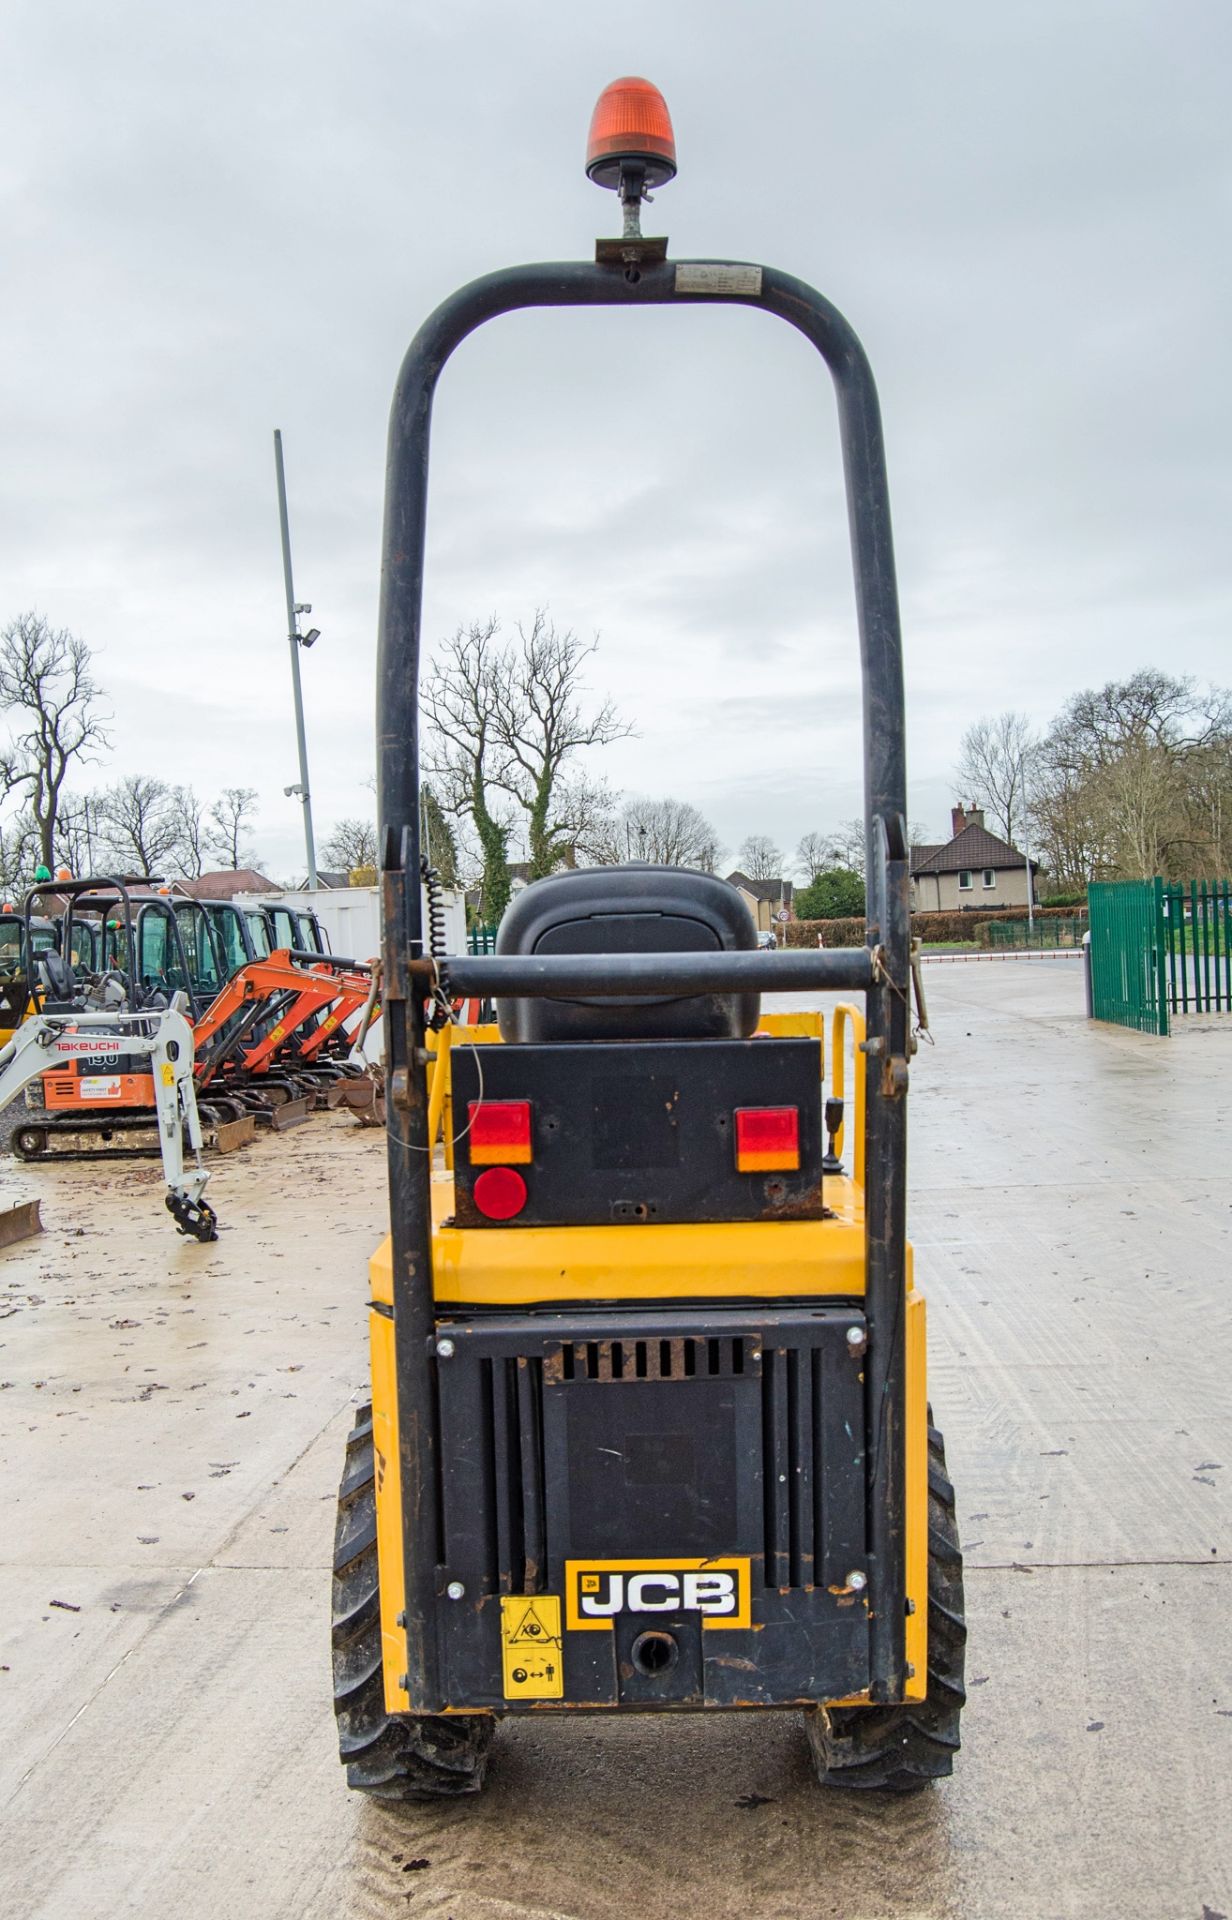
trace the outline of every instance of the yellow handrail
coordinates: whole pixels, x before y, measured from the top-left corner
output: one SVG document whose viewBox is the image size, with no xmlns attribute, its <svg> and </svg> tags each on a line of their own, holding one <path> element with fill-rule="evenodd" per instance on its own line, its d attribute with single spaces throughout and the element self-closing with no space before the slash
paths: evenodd
<svg viewBox="0 0 1232 1920">
<path fill-rule="evenodd" d="M 866 1035 L 864 1014 L 855 1003 L 841 1002 L 833 1008 L 832 1035 L 831 1093 L 834 1098 L 843 1100 L 845 1088 L 845 1023 L 850 1022 L 854 1049 L 854 1112 L 853 1181 L 862 1189 L 864 1184 L 865 1106 L 867 1055 L 861 1051 Z M 836 1135 L 835 1152 L 842 1157 L 846 1119 Z"/>
<path fill-rule="evenodd" d="M 435 1039 L 435 1058 L 433 1062 L 429 1096 L 427 1127 L 429 1154 L 434 1149 L 440 1129 L 450 1082 L 449 1059 L 453 1033 L 452 1024 L 446 1024 L 428 1040 Z"/>
</svg>

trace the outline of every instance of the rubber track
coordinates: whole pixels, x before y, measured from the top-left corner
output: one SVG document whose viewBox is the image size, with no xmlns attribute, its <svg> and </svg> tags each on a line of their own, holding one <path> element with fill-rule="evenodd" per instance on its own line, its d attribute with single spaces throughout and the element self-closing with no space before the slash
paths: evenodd
<svg viewBox="0 0 1232 1920">
<path fill-rule="evenodd" d="M 964 1670 L 966 1631 L 963 1596 L 963 1563 L 956 1520 L 954 1490 L 946 1472 L 944 1439 L 930 1423 L 928 1434 L 929 1466 L 928 1679 L 926 1700 L 888 1707 L 818 1709 L 806 1717 L 806 1728 L 818 1776 L 825 1787 L 911 1792 L 952 1773 L 953 1757 L 960 1747 L 959 1719 L 965 1701 Z"/>
<path fill-rule="evenodd" d="M 349 1438 L 338 1502 L 334 1557 L 332 1639 L 333 1687 L 340 1751 L 350 1787 L 378 1798 L 397 1801 L 434 1799 L 478 1793 L 482 1787 L 496 1722 L 490 1715 L 440 1716 L 392 1715 L 385 1711 L 376 1534 L 375 1476 L 370 1406 L 361 1408 Z"/>
</svg>

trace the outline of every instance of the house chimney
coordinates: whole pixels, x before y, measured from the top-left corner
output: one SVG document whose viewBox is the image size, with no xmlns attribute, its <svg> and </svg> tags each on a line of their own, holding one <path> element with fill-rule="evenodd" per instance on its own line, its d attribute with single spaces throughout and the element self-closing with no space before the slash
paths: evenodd
<svg viewBox="0 0 1232 1920">
<path fill-rule="evenodd" d="M 973 825 L 981 829 L 984 829 L 984 809 L 976 808 L 969 805 L 966 818 L 968 826 Z"/>
<path fill-rule="evenodd" d="M 955 838 L 963 831 L 967 823 L 963 805 L 959 803 L 952 807 L 952 833 Z"/>
</svg>

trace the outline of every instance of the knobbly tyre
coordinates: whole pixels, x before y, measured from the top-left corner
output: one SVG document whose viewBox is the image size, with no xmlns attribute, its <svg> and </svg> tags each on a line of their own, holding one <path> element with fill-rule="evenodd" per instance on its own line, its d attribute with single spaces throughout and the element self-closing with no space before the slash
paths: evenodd
<svg viewBox="0 0 1232 1920">
<path fill-rule="evenodd" d="M 926 1404 L 924 1300 L 913 1285 L 904 1216 L 911 979 L 901 645 L 881 425 L 873 378 L 857 336 L 824 297 L 784 272 L 736 261 L 668 261 L 666 241 L 641 236 L 640 200 L 676 172 L 672 129 L 662 97 L 646 81 L 624 80 L 601 95 L 591 127 L 588 173 L 620 194 L 624 230 L 589 262 L 526 266 L 482 277 L 438 307 L 411 344 L 396 388 L 389 444 L 378 689 L 391 1236 L 371 1262 L 371 1397 L 348 1442 L 334 1553 L 333 1665 L 341 1751 L 351 1786 L 392 1800 L 476 1792 L 500 1716 L 598 1710 L 802 1710 L 818 1777 L 825 1785 L 910 1790 L 951 1771 L 964 1695 L 962 1565 L 942 1441 Z M 820 352 L 836 385 L 852 542 L 861 654 L 869 907 L 864 948 L 763 954 L 737 893 L 713 876 L 641 865 L 562 873 L 527 887 L 504 918 L 494 956 L 439 960 L 428 954 L 421 909 L 416 708 L 430 416 L 436 380 L 453 351 L 477 326 L 520 308 L 727 305 L 758 307 L 796 327 Z M 837 1012 L 825 1105 L 820 1018 L 760 1015 L 761 992 L 852 994 Z M 500 1029 L 431 1029 L 455 996 L 495 997 Z M 851 1172 L 843 1170 L 845 1026 L 855 1040 Z"/>
</svg>

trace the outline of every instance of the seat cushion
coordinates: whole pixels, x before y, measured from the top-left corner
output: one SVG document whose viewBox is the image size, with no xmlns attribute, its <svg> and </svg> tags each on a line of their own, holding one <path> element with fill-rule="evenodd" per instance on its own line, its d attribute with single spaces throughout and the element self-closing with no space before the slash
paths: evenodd
<svg viewBox="0 0 1232 1920">
<path fill-rule="evenodd" d="M 502 922 L 496 948 L 502 954 L 616 954 L 753 950 L 757 941 L 754 921 L 741 895 L 723 879 L 685 868 L 630 865 L 569 870 L 533 883 L 514 898 Z M 497 1014 L 504 1041 L 541 1043 L 574 1040 L 742 1038 L 752 1034 L 759 1020 L 760 996 L 748 993 L 731 995 L 519 998 L 498 1001 Z"/>
</svg>

